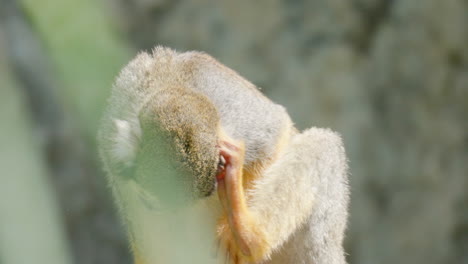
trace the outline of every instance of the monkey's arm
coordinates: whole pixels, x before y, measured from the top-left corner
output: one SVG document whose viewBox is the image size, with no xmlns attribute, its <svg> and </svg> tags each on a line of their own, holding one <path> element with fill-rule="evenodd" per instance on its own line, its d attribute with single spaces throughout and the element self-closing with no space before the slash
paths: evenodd
<svg viewBox="0 0 468 264">
<path fill-rule="evenodd" d="M 224 174 L 220 173 L 218 180 L 218 193 L 227 215 L 231 236 L 223 234 L 229 238 L 223 238 L 233 261 L 238 264 L 242 261 L 255 262 L 267 259 L 273 251 L 282 245 L 294 231 L 307 221 L 317 226 L 311 239 L 316 240 L 316 247 L 322 247 L 319 250 L 329 254 L 328 250 L 342 250 L 341 245 L 346 222 L 348 194 L 347 181 L 347 165 L 343 146 L 340 137 L 335 133 L 325 129 L 313 128 L 293 137 L 289 145 L 274 164 L 269 167 L 261 177 L 256 181 L 252 190 L 245 194 L 242 188 L 242 173 L 243 151 L 242 145 L 237 146 L 230 144 L 221 145 L 221 154 L 226 161 Z"/>
</svg>

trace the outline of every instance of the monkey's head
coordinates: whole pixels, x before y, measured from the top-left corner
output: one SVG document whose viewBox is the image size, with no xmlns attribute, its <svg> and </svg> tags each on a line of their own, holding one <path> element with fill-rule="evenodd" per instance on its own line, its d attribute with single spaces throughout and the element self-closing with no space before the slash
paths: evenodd
<svg viewBox="0 0 468 264">
<path fill-rule="evenodd" d="M 139 131 L 135 136 L 132 144 L 136 145 L 129 156 L 130 162 L 120 164 L 119 174 L 126 178 L 134 180 L 147 192 L 153 195 L 163 203 L 180 202 L 180 198 L 184 200 L 209 196 L 213 192 L 215 187 L 217 167 L 219 160 L 219 151 L 217 147 L 219 117 L 216 109 L 207 97 L 187 89 L 170 87 L 166 89 L 159 89 L 148 99 L 139 112 L 138 121 Z M 113 144 L 120 144 L 118 140 Z"/>
</svg>

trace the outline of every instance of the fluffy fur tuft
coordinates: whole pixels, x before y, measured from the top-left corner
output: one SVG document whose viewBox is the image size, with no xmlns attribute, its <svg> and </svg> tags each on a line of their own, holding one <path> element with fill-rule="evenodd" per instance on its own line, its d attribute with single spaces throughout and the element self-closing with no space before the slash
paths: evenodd
<svg viewBox="0 0 468 264">
<path fill-rule="evenodd" d="M 112 152 L 113 154 L 113 158 L 117 161 L 119 161 L 129 166 L 134 162 L 137 153 L 139 141 L 141 136 L 141 129 L 138 123 L 134 125 L 127 121 L 118 119 L 114 119 L 114 123 L 116 131 L 114 139 L 113 138 L 114 143 Z"/>
</svg>

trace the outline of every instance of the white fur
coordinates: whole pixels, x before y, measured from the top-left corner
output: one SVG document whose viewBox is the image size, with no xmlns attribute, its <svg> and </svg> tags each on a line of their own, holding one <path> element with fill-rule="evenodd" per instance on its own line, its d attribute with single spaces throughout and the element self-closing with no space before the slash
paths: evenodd
<svg viewBox="0 0 468 264">
<path fill-rule="evenodd" d="M 141 129 L 138 122 L 139 121 L 133 122 L 117 119 L 113 120 L 116 132 L 114 136 L 112 153 L 115 160 L 125 163 L 130 163 L 134 160 L 136 153 L 138 149 L 139 140 L 141 135 Z"/>
</svg>

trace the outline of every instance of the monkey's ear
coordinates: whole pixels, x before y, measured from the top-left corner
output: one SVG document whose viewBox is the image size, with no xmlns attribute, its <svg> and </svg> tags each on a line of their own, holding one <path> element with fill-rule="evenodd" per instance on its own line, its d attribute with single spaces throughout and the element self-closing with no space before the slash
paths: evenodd
<svg viewBox="0 0 468 264">
<path fill-rule="evenodd" d="M 112 153 L 114 160 L 120 163 L 126 167 L 132 166 L 135 159 L 137 153 L 141 135 L 141 128 L 138 119 L 133 121 L 129 121 L 118 119 L 114 119 L 113 121 L 115 132 L 113 140 Z"/>
</svg>

